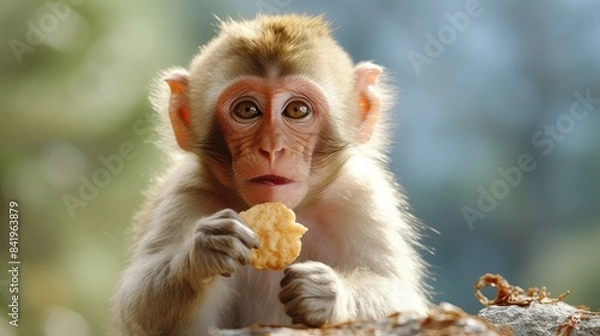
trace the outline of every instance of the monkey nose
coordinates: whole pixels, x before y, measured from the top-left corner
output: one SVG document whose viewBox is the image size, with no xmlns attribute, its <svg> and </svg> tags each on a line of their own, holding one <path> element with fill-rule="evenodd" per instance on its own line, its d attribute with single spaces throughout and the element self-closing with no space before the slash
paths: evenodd
<svg viewBox="0 0 600 336">
<path fill-rule="evenodd" d="M 261 155 L 267 159 L 272 164 L 274 163 L 277 157 L 281 152 L 284 149 L 280 148 L 270 148 L 272 149 L 261 148 L 260 153 L 261 151 Z"/>
<path fill-rule="evenodd" d="M 272 165 L 275 161 L 276 157 L 282 152 L 284 148 L 282 139 L 279 137 L 272 137 L 274 138 L 264 139 L 263 140 L 260 146 L 260 151 L 261 155 L 268 159 Z"/>
</svg>

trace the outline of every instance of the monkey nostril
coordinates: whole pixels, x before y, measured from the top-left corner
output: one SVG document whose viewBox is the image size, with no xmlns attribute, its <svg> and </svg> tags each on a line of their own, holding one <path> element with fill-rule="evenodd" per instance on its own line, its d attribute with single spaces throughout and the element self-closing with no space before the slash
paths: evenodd
<svg viewBox="0 0 600 336">
<path fill-rule="evenodd" d="M 276 159 L 283 150 L 283 148 L 267 149 L 261 147 L 260 150 L 260 154 L 272 164 L 274 163 Z"/>
</svg>

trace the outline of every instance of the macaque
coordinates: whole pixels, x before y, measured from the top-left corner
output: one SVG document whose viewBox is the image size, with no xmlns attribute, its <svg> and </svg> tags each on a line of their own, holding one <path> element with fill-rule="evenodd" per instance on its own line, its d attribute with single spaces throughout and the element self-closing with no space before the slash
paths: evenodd
<svg viewBox="0 0 600 336">
<path fill-rule="evenodd" d="M 332 37 L 329 26 L 322 17 L 283 15 L 262 16 L 246 21 L 223 20 L 217 37 L 203 47 L 187 69 L 173 68 L 163 74 L 151 99 L 160 119 L 161 145 L 174 161 L 172 167 L 151 190 L 145 208 L 137 215 L 136 235 L 129 264 L 122 274 L 113 302 L 112 335 L 202 335 L 212 328 L 238 328 L 257 323 L 318 327 L 325 324 L 384 317 L 396 311 L 411 311 L 423 315 L 429 305 L 425 282 L 426 267 L 418 253 L 419 235 L 415 220 L 406 210 L 408 206 L 386 165 L 390 132 L 385 117 L 391 106 L 394 92 L 386 84 L 382 67 L 369 62 L 354 63 Z M 282 271 L 258 271 L 249 265 L 252 249 L 258 247 L 257 238 L 237 215 L 255 204 L 274 201 L 283 203 L 296 212 L 297 221 L 310 229 L 302 238 L 302 250 L 297 260 Z"/>
</svg>

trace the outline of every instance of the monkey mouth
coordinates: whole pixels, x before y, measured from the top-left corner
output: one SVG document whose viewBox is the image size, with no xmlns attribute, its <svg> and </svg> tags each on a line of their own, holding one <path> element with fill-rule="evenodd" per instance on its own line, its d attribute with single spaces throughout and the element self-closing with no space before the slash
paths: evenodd
<svg viewBox="0 0 600 336">
<path fill-rule="evenodd" d="M 275 175 L 264 175 L 254 178 L 253 178 L 249 181 L 252 183 L 262 184 L 271 186 L 275 186 L 288 184 L 294 182 L 291 180 L 287 179 L 287 178 Z"/>
</svg>

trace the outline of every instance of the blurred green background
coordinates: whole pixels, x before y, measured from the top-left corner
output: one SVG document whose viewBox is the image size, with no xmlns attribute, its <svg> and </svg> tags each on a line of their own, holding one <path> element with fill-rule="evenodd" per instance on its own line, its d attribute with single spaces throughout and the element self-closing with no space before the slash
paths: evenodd
<svg viewBox="0 0 600 336">
<path fill-rule="evenodd" d="M 570 288 L 569 303 L 600 307 L 600 168 L 600 2 L 592 0 L 564 1 L 360 1 L 328 2 L 312 0 L 198 1 L 28 1 L 6 0 L 0 4 L 0 56 L 1 138 L 0 179 L 2 213 L 8 213 L 8 201 L 18 201 L 20 213 L 20 327 L 8 325 L 9 273 L 0 271 L 0 298 L 3 308 L 0 318 L 0 335 L 102 335 L 106 328 L 109 296 L 125 261 L 129 221 L 142 202 L 144 188 L 166 165 L 153 143 L 152 114 L 146 98 L 148 84 L 158 71 L 172 65 L 186 66 L 198 47 L 214 36 L 215 17 L 251 18 L 257 13 L 322 13 L 333 22 L 336 37 L 354 60 L 373 60 L 386 68 L 401 91 L 401 101 L 394 110 L 395 131 L 391 165 L 407 192 L 415 214 L 429 226 L 424 240 L 436 253 L 424 253 L 431 266 L 435 301 L 449 301 L 473 313 L 481 307 L 473 296 L 473 283 L 485 272 L 498 272 L 522 287 L 546 285 L 555 295 Z M 1 260 L 8 261 L 8 214 L 0 225 Z M 522 154 L 536 162 L 531 172 L 514 171 Z M 480 213 L 470 221 L 464 218 L 464 207 Z M 577 95 L 592 97 L 583 104 Z M 112 172 L 103 162 L 112 161 Z"/>
</svg>

